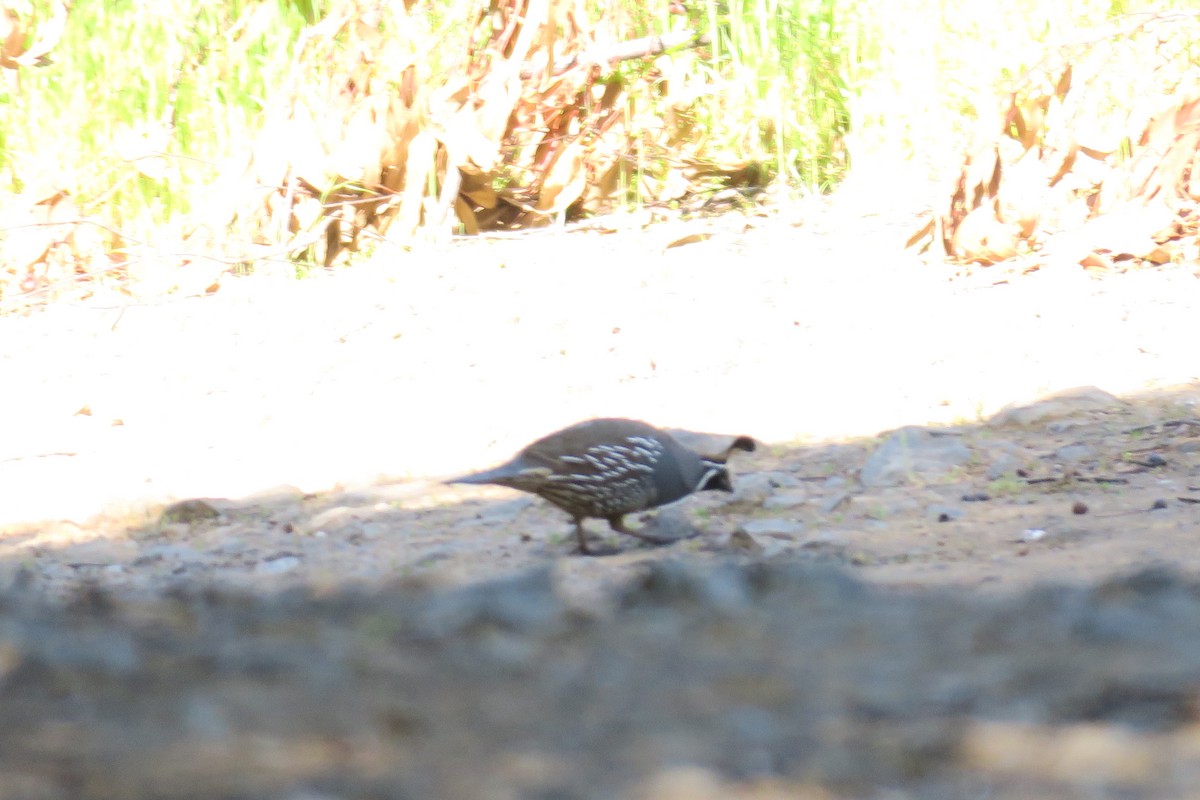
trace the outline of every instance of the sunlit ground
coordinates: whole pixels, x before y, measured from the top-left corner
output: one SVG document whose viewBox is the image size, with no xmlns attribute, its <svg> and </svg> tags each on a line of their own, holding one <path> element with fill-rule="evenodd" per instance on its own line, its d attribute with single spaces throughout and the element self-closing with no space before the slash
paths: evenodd
<svg viewBox="0 0 1200 800">
<path fill-rule="evenodd" d="M 952 280 L 953 268 L 923 262 L 901 248 L 915 218 L 895 210 L 907 198 L 852 187 L 831 203 L 816 201 L 752 220 L 728 218 L 618 232 L 543 233 L 409 251 L 383 248 L 372 264 L 314 280 L 228 279 L 212 298 L 166 299 L 118 308 L 111 301 L 54 307 L 27 317 L 0 317 L 1 417 L 6 421 L 0 445 L 0 522 L 85 518 L 98 512 L 136 515 L 145 505 L 190 496 L 241 497 L 286 483 L 310 491 L 406 479 L 437 477 L 495 464 L 535 437 L 585 417 L 633 416 L 668 426 L 754 435 L 770 443 L 868 436 L 902 424 L 976 422 L 1011 402 L 1082 384 L 1124 394 L 1198 380 L 1195 346 L 1200 332 L 1200 280 L 1182 266 L 1095 279 L 1074 267 L 1049 269 L 993 287 L 1000 270 Z M 713 234 L 707 241 L 667 247 L 696 231 Z"/>
</svg>

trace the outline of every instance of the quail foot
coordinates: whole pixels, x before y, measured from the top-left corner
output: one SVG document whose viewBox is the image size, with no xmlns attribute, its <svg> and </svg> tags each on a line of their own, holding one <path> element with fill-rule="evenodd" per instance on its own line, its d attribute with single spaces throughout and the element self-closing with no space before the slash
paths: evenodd
<svg viewBox="0 0 1200 800">
<path fill-rule="evenodd" d="M 672 503 L 696 492 L 709 490 L 732 491 L 730 476 L 723 460 L 699 455 L 666 432 L 644 422 L 625 419 L 597 419 L 581 422 L 539 439 L 521 450 L 512 460 L 493 469 L 454 478 L 446 483 L 495 484 L 538 495 L 571 515 L 582 555 L 600 554 L 589 547 L 582 522 L 587 518 L 605 518 L 612 530 L 661 545 L 672 541 L 631 530 L 624 526 L 624 515 Z"/>
</svg>

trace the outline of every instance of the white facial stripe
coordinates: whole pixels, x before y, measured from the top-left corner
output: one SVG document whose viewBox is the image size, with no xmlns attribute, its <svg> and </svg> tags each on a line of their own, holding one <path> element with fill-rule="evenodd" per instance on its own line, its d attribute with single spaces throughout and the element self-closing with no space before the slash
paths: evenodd
<svg viewBox="0 0 1200 800">
<path fill-rule="evenodd" d="M 725 471 L 723 466 L 710 466 L 702 476 L 693 489 L 693 492 L 699 491 L 708 483 L 710 479 L 722 474 Z M 712 462 L 704 462 L 708 463 Z"/>
</svg>

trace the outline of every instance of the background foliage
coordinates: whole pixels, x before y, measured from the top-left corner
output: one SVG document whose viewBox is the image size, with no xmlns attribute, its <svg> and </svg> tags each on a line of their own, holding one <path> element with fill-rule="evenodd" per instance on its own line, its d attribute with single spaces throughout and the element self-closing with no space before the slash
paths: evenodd
<svg viewBox="0 0 1200 800">
<path fill-rule="evenodd" d="M 291 259 L 320 261 L 313 220 L 329 212 L 328 196 L 362 180 L 326 166 L 324 184 L 308 187 L 319 203 L 311 213 L 281 216 L 278 198 L 253 225 L 242 202 L 255 186 L 277 191 L 290 205 L 305 186 L 283 186 L 288 177 L 260 169 L 269 153 L 316 134 L 278 124 L 306 102 L 318 127 L 321 111 L 349 93 L 341 133 L 323 130 L 331 156 L 338 138 L 350 141 L 368 93 L 352 69 L 315 92 L 314 68 L 342 63 L 374 46 L 361 22 L 378 13 L 381 4 L 332 0 L 126 0 L 74 0 L 18 0 L 6 3 L 0 138 L 0 299 L 86 276 L 177 268 L 180 260 L 148 254 L 204 249 L 226 236 L 282 248 Z M 706 44 L 621 63 L 600 75 L 595 93 L 618 81 L 625 138 L 640 140 L 612 154 L 614 189 L 605 195 L 619 204 L 671 202 L 733 186 L 743 190 L 772 185 L 789 192 L 832 189 L 851 168 L 882 171 L 905 163 L 934 178 L 950 177 L 977 121 L 993 117 L 999 96 L 1045 56 L 1047 44 L 1060 44 L 1117 15 L 1137 12 L 1149 4 L 1092 0 L 1050 4 L 1025 0 L 993 5 L 964 0 L 899 0 L 895 2 L 808 0 L 582 1 L 550 4 L 554 49 L 575 36 L 599 43 L 688 30 L 707 36 Z M 476 0 L 409 0 L 405 29 L 390 29 L 416 74 L 417 92 L 447 89 L 453 75 L 479 67 L 479 34 L 503 18 L 504 2 L 486 8 Z M 504 170 L 485 174 L 486 192 L 521 184 L 545 156 L 546 142 L 535 142 L 524 164 L 510 155 L 517 145 L 507 138 L 500 149 Z M 441 154 L 421 189 L 434 196 L 444 181 L 446 155 Z M 71 237 L 38 226 L 85 219 Z M 435 124 L 441 97 L 433 96 L 431 119 L 413 113 L 411 126 Z M 538 131 L 548 94 L 541 95 L 528 121 Z M 403 81 L 388 75 L 387 92 L 401 93 Z M 254 260 L 241 250 L 229 261 Z M 584 96 L 563 91 L 563 102 Z M 387 74 L 373 63 L 371 76 Z"/>
</svg>

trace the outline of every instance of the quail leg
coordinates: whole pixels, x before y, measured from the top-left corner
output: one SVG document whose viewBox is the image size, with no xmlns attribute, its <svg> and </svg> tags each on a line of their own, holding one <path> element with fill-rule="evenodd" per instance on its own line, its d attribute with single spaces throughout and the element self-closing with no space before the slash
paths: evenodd
<svg viewBox="0 0 1200 800">
<path fill-rule="evenodd" d="M 583 525 L 581 519 L 576 519 L 574 522 L 579 545 L 579 553 L 582 555 L 591 555 L 593 554 L 588 545 Z"/>
<path fill-rule="evenodd" d="M 649 543 L 663 545 L 672 543 L 675 539 L 666 538 L 631 530 L 625 527 L 622 514 L 607 518 L 609 525 L 612 530 L 640 539 Z"/>
<path fill-rule="evenodd" d="M 577 552 L 581 555 L 588 556 L 600 556 L 616 554 L 618 551 L 613 548 L 603 548 L 598 550 L 593 548 L 588 545 L 582 519 L 574 520 L 579 547 Z"/>
</svg>

